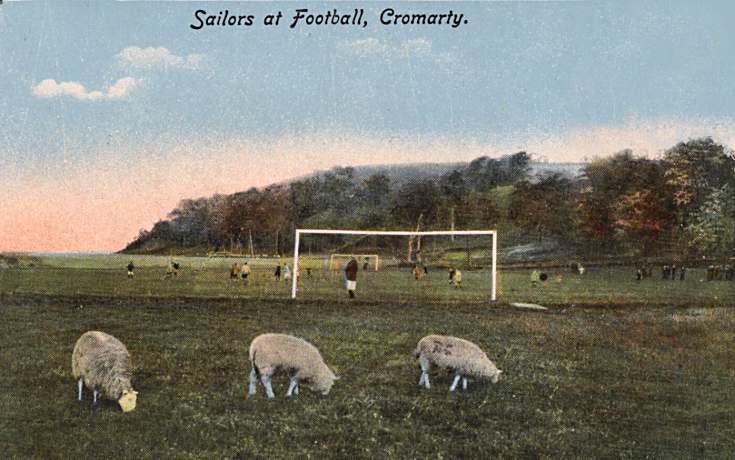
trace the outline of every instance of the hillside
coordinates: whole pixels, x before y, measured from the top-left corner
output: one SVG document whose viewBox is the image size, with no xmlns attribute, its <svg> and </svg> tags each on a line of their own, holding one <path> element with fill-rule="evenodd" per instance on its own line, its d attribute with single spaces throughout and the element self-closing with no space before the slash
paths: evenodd
<svg viewBox="0 0 735 460">
<path fill-rule="evenodd" d="M 166 219 L 156 223 L 151 230 L 142 231 L 122 252 L 164 254 L 174 253 L 203 254 L 212 251 L 231 251 L 258 254 L 286 254 L 293 248 L 294 228 L 355 228 L 381 230 L 403 230 L 417 228 L 428 230 L 495 228 L 503 234 L 503 247 L 521 261 L 573 257 L 611 257 L 692 259 L 732 253 L 735 246 L 735 196 L 735 160 L 726 147 L 706 137 L 676 144 L 660 160 L 636 156 L 628 150 L 584 164 L 536 162 L 524 151 L 497 158 L 481 157 L 465 163 L 424 163 L 333 168 L 260 189 L 252 188 L 234 194 L 182 200 Z M 359 244 L 341 236 L 316 240 L 311 248 L 315 252 L 333 252 L 337 248 L 359 249 Z M 399 243 L 371 242 L 373 250 L 397 254 Z"/>
</svg>

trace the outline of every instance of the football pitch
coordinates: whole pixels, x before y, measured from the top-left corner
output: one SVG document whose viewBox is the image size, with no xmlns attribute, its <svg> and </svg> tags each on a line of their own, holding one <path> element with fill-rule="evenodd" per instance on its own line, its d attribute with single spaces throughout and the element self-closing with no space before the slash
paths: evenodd
<svg viewBox="0 0 735 460">
<path fill-rule="evenodd" d="M 727 458 L 735 449 L 735 394 L 731 391 L 735 358 L 734 282 L 703 282 L 704 271 L 690 270 L 685 281 L 636 280 L 631 268 L 594 269 L 580 276 L 553 269 L 547 282 L 533 286 L 528 271 L 499 271 L 497 304 L 489 303 L 489 272 L 464 270 L 462 288 L 450 287 L 446 270 L 429 268 L 428 275 L 416 281 L 408 269 L 360 273 L 355 301 L 348 300 L 340 274 L 315 269 L 301 277 L 298 299 L 289 299 L 290 283 L 273 279 L 273 266 L 290 260 L 254 260 L 250 282 L 229 280 L 229 260 L 178 258 L 183 266 L 178 277 L 164 277 L 168 258 L 135 256 L 135 278 L 126 279 L 127 256 L 43 257 L 0 271 L 0 443 L 4 456 L 46 458 L 104 456 L 185 458 L 322 457 L 334 458 L 587 457 Z M 260 386 L 255 399 L 246 400 L 249 341 L 263 332 L 283 332 L 303 337 L 317 346 L 327 362 L 341 377 L 327 398 L 310 391 L 306 382 L 300 395 L 286 400 L 286 375 L 274 377 L 275 400 L 267 402 Z M 89 392 L 80 404 L 70 369 L 71 352 L 77 337 L 87 330 L 103 330 L 125 342 L 134 362 L 133 386 L 140 392 L 137 410 L 124 415 L 112 401 L 93 409 Z M 410 356 L 419 338 L 434 333 L 460 336 L 479 344 L 505 373 L 498 384 L 471 382 L 468 390 L 450 394 L 451 374 L 434 371 L 431 391 L 418 387 L 419 369 Z M 540 303 L 551 308 L 545 312 L 520 311 L 507 305 L 515 301 Z"/>
</svg>

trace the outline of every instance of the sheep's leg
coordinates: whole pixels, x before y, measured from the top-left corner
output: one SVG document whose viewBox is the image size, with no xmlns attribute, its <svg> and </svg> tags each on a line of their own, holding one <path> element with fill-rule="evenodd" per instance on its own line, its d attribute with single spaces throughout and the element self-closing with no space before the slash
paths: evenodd
<svg viewBox="0 0 735 460">
<path fill-rule="evenodd" d="M 299 393 L 299 384 L 297 380 L 295 387 L 294 388 L 293 394 L 298 395 Z"/>
<path fill-rule="evenodd" d="M 78 401 L 82 401 L 83 382 L 83 378 L 80 378 L 78 381 Z"/>
<path fill-rule="evenodd" d="M 298 386 L 298 381 L 296 377 L 292 377 L 291 379 L 290 377 L 290 382 L 286 397 L 290 397 L 294 394 L 298 394 L 299 393 L 294 393 L 295 390 Z"/>
<path fill-rule="evenodd" d="M 251 370 L 249 378 L 249 384 L 248 397 L 253 396 L 256 394 L 257 384 L 257 376 L 254 366 Z"/>
<path fill-rule="evenodd" d="M 419 381 L 419 386 L 425 386 L 427 389 L 430 388 L 429 379 L 428 373 L 426 371 L 422 369 L 421 375 Z"/>
<path fill-rule="evenodd" d="M 419 361 L 422 373 L 419 383 L 419 385 L 422 385 L 422 381 L 426 389 L 431 389 L 428 372 L 429 368 L 429 361 L 422 358 Z"/>
<path fill-rule="evenodd" d="M 96 389 L 94 389 L 93 392 L 93 404 L 95 405 L 97 404 L 97 400 L 99 393 L 100 392 Z"/>
<path fill-rule="evenodd" d="M 463 390 L 467 390 L 468 382 L 466 377 L 463 377 L 462 380 L 462 388 Z"/>
<path fill-rule="evenodd" d="M 263 385 L 268 399 L 273 399 L 274 395 L 271 384 L 271 377 L 267 375 L 261 375 L 261 381 Z"/>
<path fill-rule="evenodd" d="M 452 384 L 449 391 L 453 393 L 456 389 L 460 380 L 463 377 L 459 374 L 456 374 Z"/>
</svg>

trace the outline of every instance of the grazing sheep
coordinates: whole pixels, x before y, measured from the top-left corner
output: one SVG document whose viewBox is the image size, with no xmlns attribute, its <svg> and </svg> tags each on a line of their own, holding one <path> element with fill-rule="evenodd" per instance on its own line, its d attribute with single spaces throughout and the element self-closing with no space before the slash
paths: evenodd
<svg viewBox="0 0 735 460">
<path fill-rule="evenodd" d="M 317 348 L 303 339 L 283 334 L 263 334 L 256 337 L 251 343 L 249 351 L 251 366 L 248 397 L 253 396 L 256 392 L 257 378 L 259 374 L 268 399 L 272 399 L 274 395 L 271 384 L 272 375 L 278 369 L 282 369 L 288 372 L 295 371 L 289 380 L 288 397 L 299 393 L 299 380 L 309 380 L 314 390 L 327 395 L 338 378 L 327 366 Z"/>
<path fill-rule="evenodd" d="M 78 400 L 82 401 L 82 389 L 83 383 L 89 388 L 93 390 L 93 403 L 97 404 L 97 398 L 100 392 L 109 399 L 117 400 L 123 411 L 128 412 L 135 409 L 138 392 L 133 390 L 131 384 L 132 366 L 129 354 L 124 345 L 114 337 L 103 332 L 95 331 L 89 331 L 82 335 L 77 341 L 72 354 L 72 373 L 75 379 L 78 379 Z"/>
<path fill-rule="evenodd" d="M 493 383 L 497 383 L 502 372 L 495 365 L 479 347 L 471 342 L 457 337 L 434 335 L 429 335 L 420 340 L 413 355 L 414 359 L 418 359 L 422 373 L 418 384 L 430 389 L 428 373 L 431 363 L 441 368 L 450 368 L 456 371 L 455 378 L 449 390 L 454 392 L 461 378 L 463 390 L 467 388 L 467 376 L 483 379 L 489 379 Z"/>
</svg>

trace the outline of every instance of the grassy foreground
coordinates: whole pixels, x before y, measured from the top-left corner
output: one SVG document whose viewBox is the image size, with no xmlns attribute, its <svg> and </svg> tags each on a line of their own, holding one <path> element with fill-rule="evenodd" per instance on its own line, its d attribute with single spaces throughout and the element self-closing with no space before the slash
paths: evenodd
<svg viewBox="0 0 735 460">
<path fill-rule="evenodd" d="M 526 312 L 501 306 L 419 304 L 300 302 L 260 299 L 199 299 L 8 295 L 0 296 L 0 448 L 4 457 L 69 458 L 120 456 L 136 458 L 411 457 L 648 457 L 669 458 L 730 457 L 735 449 L 735 392 L 731 391 L 735 373 L 735 317 L 732 309 L 719 307 L 583 308 L 554 309 L 546 313 Z M 291 333 L 312 341 L 342 377 L 328 397 L 317 396 L 304 385 L 300 396 L 287 401 L 285 375 L 275 381 L 276 401 L 265 401 L 261 387 L 255 399 L 247 400 L 247 345 L 255 335 L 268 331 Z M 92 329 L 104 330 L 120 338 L 129 347 L 135 363 L 134 385 L 140 392 L 138 409 L 125 415 L 112 402 L 92 411 L 90 393 L 82 404 L 75 401 L 75 385 L 70 374 L 70 353 L 79 334 Z M 418 388 L 419 371 L 409 357 L 418 339 L 430 332 L 462 336 L 480 344 L 506 373 L 498 385 L 470 383 L 468 391 L 453 395 L 447 392 L 451 376 L 434 373 L 431 392 Z"/>
</svg>

